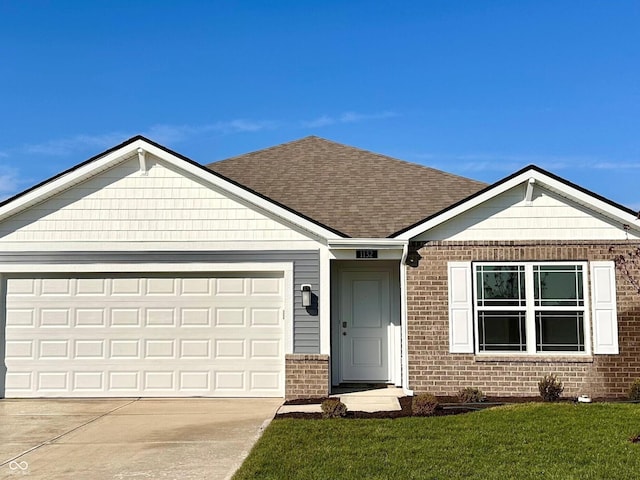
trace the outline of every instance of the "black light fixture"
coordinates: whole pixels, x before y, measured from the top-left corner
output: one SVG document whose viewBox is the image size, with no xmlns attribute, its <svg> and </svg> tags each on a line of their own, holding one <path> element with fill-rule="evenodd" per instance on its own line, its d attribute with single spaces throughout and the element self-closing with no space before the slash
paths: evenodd
<svg viewBox="0 0 640 480">
<path fill-rule="evenodd" d="M 420 259 L 422 258 L 419 253 L 415 250 L 412 250 L 407 253 L 405 264 L 411 267 L 418 267 Z"/>
<path fill-rule="evenodd" d="M 405 264 L 411 267 L 415 268 L 419 266 L 419 263 L 422 258 L 423 257 L 419 254 L 419 250 L 427 243 L 424 241 L 411 241 L 408 246 L 407 253 L 405 261 Z"/>
<path fill-rule="evenodd" d="M 302 301 L 302 306 L 305 307 L 310 307 L 312 302 L 311 284 L 303 284 L 301 285 Z"/>
</svg>

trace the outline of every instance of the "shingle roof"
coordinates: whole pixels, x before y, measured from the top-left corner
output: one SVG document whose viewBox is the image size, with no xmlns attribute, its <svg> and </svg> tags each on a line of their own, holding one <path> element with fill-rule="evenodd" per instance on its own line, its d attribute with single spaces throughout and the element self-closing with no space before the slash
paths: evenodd
<svg viewBox="0 0 640 480">
<path fill-rule="evenodd" d="M 310 136 L 295 141 L 209 164 L 208 168 L 326 226 L 355 238 L 384 238 L 438 212 L 486 187 L 484 183 L 323 139 L 315 136 Z"/>
</svg>

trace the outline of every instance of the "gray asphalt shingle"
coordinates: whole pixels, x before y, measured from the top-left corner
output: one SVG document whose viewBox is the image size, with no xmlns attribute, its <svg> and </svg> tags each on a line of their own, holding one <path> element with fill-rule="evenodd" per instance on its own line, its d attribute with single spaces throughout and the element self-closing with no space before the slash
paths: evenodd
<svg viewBox="0 0 640 480">
<path fill-rule="evenodd" d="M 323 139 L 314 135 L 302 139 L 209 164 L 208 168 L 326 226 L 355 238 L 384 238 L 438 212 L 486 187 L 484 183 Z"/>
</svg>

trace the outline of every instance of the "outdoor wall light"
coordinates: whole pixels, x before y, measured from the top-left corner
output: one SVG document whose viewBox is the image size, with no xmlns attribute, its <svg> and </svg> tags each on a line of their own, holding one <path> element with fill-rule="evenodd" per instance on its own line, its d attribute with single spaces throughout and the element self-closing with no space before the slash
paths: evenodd
<svg viewBox="0 0 640 480">
<path fill-rule="evenodd" d="M 418 267 L 420 259 L 422 258 L 418 252 L 414 250 L 408 252 L 405 263 L 409 266 L 412 267 Z"/>
<path fill-rule="evenodd" d="M 309 284 L 302 284 L 301 286 L 302 300 L 302 306 L 305 307 L 310 307 L 312 302 L 311 285 Z"/>
</svg>

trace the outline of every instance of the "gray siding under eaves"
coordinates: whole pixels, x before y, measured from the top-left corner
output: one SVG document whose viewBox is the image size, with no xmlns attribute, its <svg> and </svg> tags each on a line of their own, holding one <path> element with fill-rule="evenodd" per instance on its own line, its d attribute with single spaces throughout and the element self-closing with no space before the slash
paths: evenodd
<svg viewBox="0 0 640 480">
<path fill-rule="evenodd" d="M 19 264 L 23 263 L 56 264 L 74 263 L 78 264 L 107 263 L 221 263 L 268 263 L 293 262 L 294 331 L 293 335 L 294 353 L 320 353 L 320 333 L 318 303 L 320 293 L 320 263 L 318 250 L 295 250 L 293 251 L 232 251 L 176 252 L 60 252 L 53 253 L 47 252 L 8 252 L 0 253 L 0 273 L 2 269 L 1 264 Z M 300 287 L 303 284 L 310 284 L 314 295 L 314 302 L 311 308 L 302 307 Z"/>
</svg>

